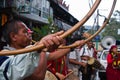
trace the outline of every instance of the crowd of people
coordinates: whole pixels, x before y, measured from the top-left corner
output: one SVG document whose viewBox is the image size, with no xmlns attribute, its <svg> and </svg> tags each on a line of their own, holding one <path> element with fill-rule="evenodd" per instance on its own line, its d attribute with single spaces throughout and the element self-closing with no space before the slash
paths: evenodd
<svg viewBox="0 0 120 80">
<path fill-rule="evenodd" d="M 3 25 L 0 30 L 0 48 L 1 52 L 4 51 L 16 50 L 26 48 L 43 44 L 46 47 L 35 51 L 29 52 L 21 54 L 11 55 L 7 56 L 9 55 L 0 56 L 0 80 L 45 80 L 47 70 L 48 71 L 49 71 L 59 80 L 95 80 L 96 74 L 96 70 L 92 65 L 88 64 L 88 62 L 90 59 L 91 58 L 97 58 L 96 55 L 97 55 L 97 51 L 94 47 L 94 45 L 92 41 L 88 41 L 85 45 L 84 42 L 84 40 L 79 40 L 74 42 L 80 45 L 75 48 L 59 49 L 57 48 L 61 45 L 66 45 L 66 40 L 58 36 L 62 35 L 64 32 L 65 31 L 61 31 L 53 34 L 49 34 L 44 37 L 34 44 L 31 44 L 32 39 L 32 35 L 33 31 L 32 31 L 28 28 L 26 24 L 19 20 L 10 20 Z M 107 58 L 108 64 L 106 71 L 107 75 L 107 80 L 120 80 L 119 78 L 119 74 L 120 72 L 118 69 L 118 67 L 113 67 L 113 62 L 115 65 L 116 60 L 117 48 L 117 46 L 112 46 L 110 50 Z"/>
<path fill-rule="evenodd" d="M 24 53 L 24 54 L 13 55 L 7 56 L 8 55 L 2 56 L 0 56 L 0 79 L 3 80 L 44 80 L 47 68 L 47 63 L 48 61 L 57 59 L 62 57 L 66 55 L 71 49 L 63 49 L 59 51 L 58 49 L 57 49 L 59 45 L 63 44 L 64 41 L 65 40 L 60 37 L 59 37 L 62 33 L 63 35 L 63 31 L 58 32 L 53 34 L 50 34 L 44 37 L 39 41 L 33 45 L 31 45 L 32 37 L 31 39 L 32 33 L 29 29 L 26 24 L 21 21 L 17 20 L 11 20 L 7 22 L 1 27 L 0 36 L 0 46 L 1 52 L 4 51 L 14 50 L 26 48 L 33 46 L 38 46 L 36 45 L 44 44 L 44 45 L 47 49 L 47 51 L 43 50 L 45 49 L 40 49 L 36 51 Z M 78 44 L 82 44 L 84 42 L 82 41 L 78 41 Z"/>
</svg>

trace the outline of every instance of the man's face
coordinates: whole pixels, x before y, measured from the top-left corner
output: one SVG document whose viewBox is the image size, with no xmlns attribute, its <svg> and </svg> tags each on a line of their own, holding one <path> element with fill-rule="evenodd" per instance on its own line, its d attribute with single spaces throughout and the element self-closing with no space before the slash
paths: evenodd
<svg viewBox="0 0 120 80">
<path fill-rule="evenodd" d="M 29 34 L 27 29 L 28 29 L 26 25 L 25 24 L 21 22 L 22 23 L 18 23 L 18 26 L 21 28 L 18 30 L 18 34 L 17 32 L 15 39 L 16 37 L 16 43 L 18 47 L 23 48 L 29 45 L 31 41 L 31 35 Z"/>
<path fill-rule="evenodd" d="M 92 42 L 87 42 L 88 47 L 90 48 L 94 45 L 93 44 Z"/>
</svg>

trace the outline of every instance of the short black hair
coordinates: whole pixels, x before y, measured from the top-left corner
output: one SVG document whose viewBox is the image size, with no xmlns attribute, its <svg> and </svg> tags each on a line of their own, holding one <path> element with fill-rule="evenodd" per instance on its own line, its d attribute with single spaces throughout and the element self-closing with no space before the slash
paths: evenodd
<svg viewBox="0 0 120 80">
<path fill-rule="evenodd" d="M 23 22 L 19 20 L 13 20 L 15 19 L 8 21 L 2 26 L 1 31 L 1 38 L 3 38 L 8 45 L 11 41 L 10 36 L 10 34 L 11 32 L 18 33 L 19 27 L 18 26 L 18 22 Z"/>
</svg>

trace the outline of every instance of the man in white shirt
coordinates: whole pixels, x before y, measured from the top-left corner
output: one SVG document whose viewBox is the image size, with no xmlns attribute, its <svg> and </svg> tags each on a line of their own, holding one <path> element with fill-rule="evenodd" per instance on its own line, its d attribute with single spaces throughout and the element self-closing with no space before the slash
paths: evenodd
<svg viewBox="0 0 120 80">
<path fill-rule="evenodd" d="M 48 56 L 41 48 L 40 50 L 26 53 L 18 55 L 4 56 L 0 56 L 0 80 L 22 80 L 26 77 L 32 74 L 35 69 L 38 65 L 38 62 L 40 58 L 41 63 L 41 67 L 40 68 L 42 72 L 43 70 L 42 76 L 43 76 L 41 80 L 43 80 L 46 72 L 46 68 L 47 56 Z M 31 36 L 29 35 L 27 26 L 21 21 L 14 20 L 10 20 L 12 21 L 9 21 L 2 27 L 0 35 L 0 42 L 2 43 L 4 40 L 5 45 L 0 45 L 1 46 L 0 48 L 8 51 L 9 50 L 13 50 L 26 48 L 30 43 L 31 41 Z M 58 36 L 60 35 L 64 32 L 59 32 L 54 34 L 48 35 L 42 38 L 37 45 L 41 44 L 41 43 L 45 45 L 45 47 L 49 50 L 47 51 L 51 51 L 57 48 L 61 43 L 63 39 L 62 39 Z"/>
<path fill-rule="evenodd" d="M 86 63 L 81 62 L 80 54 L 81 46 L 78 47 L 74 49 L 74 50 L 70 52 L 69 57 L 69 68 L 73 70 L 74 72 L 74 77 L 76 77 L 77 75 L 78 79 L 79 80 L 81 77 L 79 73 L 79 70 L 80 66 L 86 66 Z"/>
<path fill-rule="evenodd" d="M 94 57 L 94 50 L 92 41 L 89 41 L 89 43 L 88 41 L 84 47 L 83 46 L 80 52 L 81 60 L 83 62 L 87 64 L 87 65 L 88 66 L 82 67 L 80 69 L 82 73 L 82 80 L 94 80 L 90 78 L 93 78 L 91 77 L 94 71 L 93 70 L 91 65 L 88 65 L 87 62 L 90 58 L 90 57 Z"/>
</svg>

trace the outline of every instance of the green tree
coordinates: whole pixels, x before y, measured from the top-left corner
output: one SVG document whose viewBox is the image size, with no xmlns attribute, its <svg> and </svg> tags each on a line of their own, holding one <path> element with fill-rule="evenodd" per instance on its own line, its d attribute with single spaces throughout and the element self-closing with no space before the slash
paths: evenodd
<svg viewBox="0 0 120 80">
<path fill-rule="evenodd" d="M 50 18 L 48 18 L 48 22 L 50 23 L 44 25 L 41 27 L 36 27 L 38 26 L 34 27 L 33 26 L 33 31 L 34 31 L 33 35 L 33 39 L 37 41 L 41 39 L 39 38 L 41 38 L 46 35 L 49 34 L 54 33 L 58 31 L 58 27 L 54 25 L 52 19 Z"/>
<path fill-rule="evenodd" d="M 116 18 L 111 18 L 109 24 L 107 24 L 107 25 L 104 30 L 103 30 L 101 34 L 102 34 L 102 37 L 109 36 L 113 36 L 116 40 L 120 40 L 120 34 L 118 34 L 118 29 L 120 29 L 120 22 L 117 21 Z"/>
</svg>

